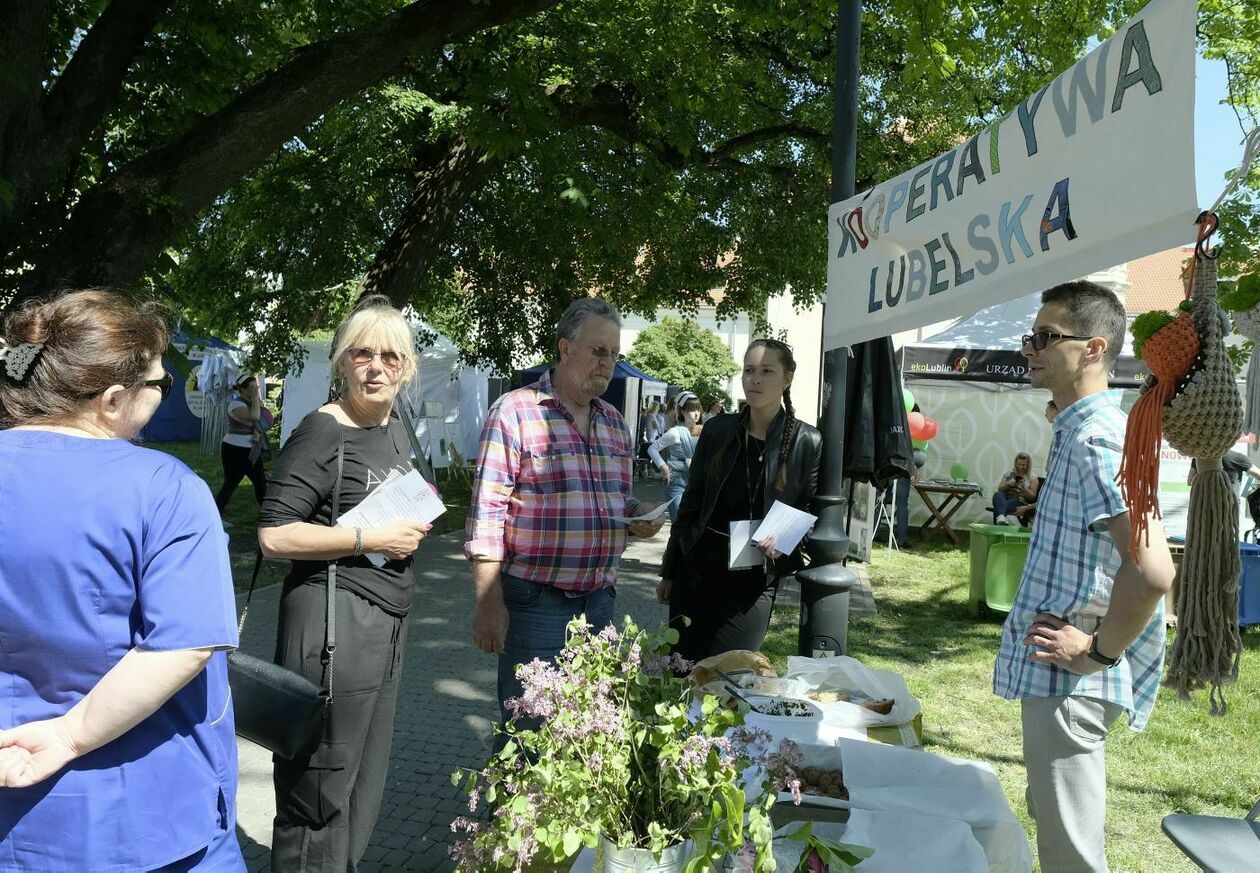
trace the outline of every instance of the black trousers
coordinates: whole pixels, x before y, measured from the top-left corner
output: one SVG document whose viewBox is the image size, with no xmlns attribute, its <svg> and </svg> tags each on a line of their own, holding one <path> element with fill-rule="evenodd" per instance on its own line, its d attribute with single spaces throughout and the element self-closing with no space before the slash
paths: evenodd
<svg viewBox="0 0 1260 873">
<path fill-rule="evenodd" d="M 689 660 L 696 661 L 733 649 L 760 650 L 767 634 L 778 585 L 770 581 L 759 571 L 711 572 L 707 576 L 685 571 L 674 579 L 670 597 L 670 626 L 678 630 L 680 638 L 673 650 Z M 685 615 L 691 622 L 687 625 L 681 620 Z"/>
<path fill-rule="evenodd" d="M 379 816 L 388 770 L 398 691 L 406 640 L 406 619 L 388 613 L 358 595 L 339 588 L 336 601 L 337 648 L 334 658 L 332 690 L 333 700 L 320 743 L 311 756 L 291 761 L 273 758 L 276 804 L 271 853 L 271 869 L 277 873 L 314 871 L 340 873 L 357 870 Z M 326 604 L 324 585 L 304 584 L 285 591 L 281 604 L 276 661 L 322 686 Z"/>
<path fill-rule="evenodd" d="M 242 479 L 248 476 L 254 487 L 257 502 L 261 504 L 265 495 L 267 480 L 261 456 L 252 465 L 249 459 L 252 449 L 225 443 L 221 443 L 221 458 L 224 474 L 224 481 L 216 496 L 216 503 L 220 512 L 222 512 Z"/>
</svg>

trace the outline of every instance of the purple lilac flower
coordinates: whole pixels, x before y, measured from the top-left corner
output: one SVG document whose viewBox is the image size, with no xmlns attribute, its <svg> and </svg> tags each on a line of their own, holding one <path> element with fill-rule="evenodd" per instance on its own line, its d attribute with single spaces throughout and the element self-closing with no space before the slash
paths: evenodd
<svg viewBox="0 0 1260 873">
<path fill-rule="evenodd" d="M 644 663 L 643 670 L 646 675 L 653 677 L 658 677 L 662 676 L 671 663 L 671 657 L 661 654 L 652 654 Z"/>
<path fill-rule="evenodd" d="M 685 658 L 675 652 L 669 658 L 669 662 L 671 667 L 675 673 L 680 675 L 689 674 L 693 669 L 696 662 Z"/>
<path fill-rule="evenodd" d="M 682 750 L 676 768 L 679 777 L 685 779 L 690 771 L 703 769 L 706 765 L 710 751 L 713 746 L 711 739 L 701 734 L 693 734 L 682 741 Z"/>
<path fill-rule="evenodd" d="M 642 648 L 639 641 L 635 640 L 626 654 L 622 667 L 622 672 L 628 673 L 639 667 L 642 662 Z"/>
</svg>

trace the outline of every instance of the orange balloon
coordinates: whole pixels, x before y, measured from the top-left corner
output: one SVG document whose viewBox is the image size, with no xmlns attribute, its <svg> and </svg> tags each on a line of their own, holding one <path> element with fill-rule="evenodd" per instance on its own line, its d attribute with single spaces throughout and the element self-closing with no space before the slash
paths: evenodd
<svg viewBox="0 0 1260 873">
<path fill-rule="evenodd" d="M 909 429 L 912 435 L 917 431 L 921 430 L 926 420 L 924 415 L 920 412 L 910 412 L 907 416 Z"/>
<path fill-rule="evenodd" d="M 924 425 L 924 435 L 921 439 L 929 440 L 933 439 L 939 432 L 939 423 L 931 419 L 926 419 Z"/>
</svg>

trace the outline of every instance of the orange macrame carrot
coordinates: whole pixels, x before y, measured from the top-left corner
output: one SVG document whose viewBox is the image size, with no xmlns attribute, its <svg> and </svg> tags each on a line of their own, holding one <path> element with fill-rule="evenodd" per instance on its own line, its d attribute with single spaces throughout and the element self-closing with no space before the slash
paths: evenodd
<svg viewBox="0 0 1260 873">
<path fill-rule="evenodd" d="M 1144 343 L 1141 357 L 1158 381 L 1136 401 L 1129 414 L 1121 465 L 1117 480 L 1129 511 L 1131 524 L 1130 557 L 1136 560 L 1138 544 L 1144 539 L 1149 546 L 1148 515 L 1152 511 L 1160 518 L 1157 492 L 1162 434 L 1162 410 L 1176 393 L 1178 380 L 1187 374 L 1199 351 L 1198 332 L 1189 313 L 1181 311 L 1174 320 L 1156 332 Z"/>
</svg>

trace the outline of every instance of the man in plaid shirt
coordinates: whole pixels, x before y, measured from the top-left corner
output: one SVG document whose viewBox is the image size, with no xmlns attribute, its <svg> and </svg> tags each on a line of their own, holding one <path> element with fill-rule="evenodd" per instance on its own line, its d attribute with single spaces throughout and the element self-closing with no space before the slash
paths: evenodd
<svg viewBox="0 0 1260 873">
<path fill-rule="evenodd" d="M 614 307 L 599 299 L 580 299 L 570 305 L 557 326 L 559 362 L 536 383 L 504 394 L 491 408 L 481 438 L 466 534 L 465 554 L 473 563 L 476 608 L 472 629 L 474 642 L 483 652 L 498 653 L 498 690 L 503 721 L 510 717 L 506 701 L 522 693 L 514 668 L 533 659 L 553 660 L 564 645 L 567 622 L 582 613 L 598 629 L 612 622 L 617 568 L 629 534 L 650 537 L 658 533 L 663 521 L 626 523 L 617 519 L 652 511 L 631 496 L 634 443 L 625 421 L 615 408 L 599 398 L 609 385 L 619 353 L 620 318 Z"/>
<path fill-rule="evenodd" d="M 1129 557 L 1130 519 L 1116 482 L 1127 420 L 1107 386 L 1108 374 L 1122 347 L 1126 313 L 1111 291 L 1082 280 L 1045 291 L 1032 334 L 1023 337 L 1023 353 L 1028 359 L 1032 386 L 1051 390 L 1057 408 L 1048 474 L 1038 496 L 1038 508 L 1020 587 L 1003 629 L 994 675 L 994 692 L 1002 697 L 1020 700 L 1029 810 L 1036 823 L 1039 859 L 1043 872 L 1107 871 L 1104 838 L 1106 780 L 1104 746 L 1109 725 L 1125 712 L 1132 730 L 1141 730 L 1149 717 L 1159 685 L 1164 653 L 1163 597 L 1171 587 L 1174 571 L 1161 523 L 1150 518 L 1149 545 L 1139 545 L 1136 562 Z"/>
</svg>

